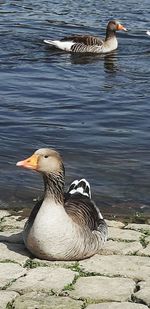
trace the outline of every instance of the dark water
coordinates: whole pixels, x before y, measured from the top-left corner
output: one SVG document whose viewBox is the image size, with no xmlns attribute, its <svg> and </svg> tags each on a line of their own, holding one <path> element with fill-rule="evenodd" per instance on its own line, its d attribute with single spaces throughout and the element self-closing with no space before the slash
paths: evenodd
<svg viewBox="0 0 150 309">
<path fill-rule="evenodd" d="M 1 207 L 27 207 L 32 205 L 32 199 L 39 195 L 42 182 L 39 176 L 29 171 L 22 170 L 14 166 L 16 162 L 32 154 L 35 149 L 49 146 L 61 151 L 64 158 L 66 169 L 66 185 L 75 178 L 84 177 L 91 182 L 93 197 L 105 212 L 113 213 L 120 212 L 119 214 L 137 212 L 150 213 L 150 102 L 149 98 L 150 90 L 150 39 L 146 34 L 146 30 L 150 29 L 150 4 L 149 0 L 116 1 L 112 0 L 79 1 L 65 0 L 61 1 L 33 0 L 4 1 L 0 0 L 0 7 L 0 167 L 1 171 L 0 175 Z M 129 29 L 128 33 L 118 33 L 119 49 L 115 52 L 106 56 L 95 55 L 95 56 L 72 55 L 48 48 L 43 44 L 43 39 L 50 38 L 59 38 L 74 33 L 89 33 L 104 36 L 107 22 L 113 18 L 119 19 Z"/>
</svg>

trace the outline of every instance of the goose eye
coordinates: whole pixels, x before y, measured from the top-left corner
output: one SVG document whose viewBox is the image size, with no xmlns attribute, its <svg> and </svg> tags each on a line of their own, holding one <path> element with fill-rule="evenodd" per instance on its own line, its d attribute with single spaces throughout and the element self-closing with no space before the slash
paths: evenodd
<svg viewBox="0 0 150 309">
<path fill-rule="evenodd" d="M 45 155 L 44 158 L 48 158 L 48 155 Z"/>
</svg>

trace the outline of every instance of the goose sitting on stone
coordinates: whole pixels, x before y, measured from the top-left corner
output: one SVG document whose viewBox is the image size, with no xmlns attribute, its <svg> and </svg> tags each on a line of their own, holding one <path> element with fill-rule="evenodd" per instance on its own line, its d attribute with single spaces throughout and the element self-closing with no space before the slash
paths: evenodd
<svg viewBox="0 0 150 309">
<path fill-rule="evenodd" d="M 91 199 L 91 195 L 89 183 L 84 179 L 74 181 L 71 185 L 67 193 L 64 193 L 64 167 L 62 159 L 59 153 L 53 149 L 43 148 L 34 152 L 32 156 L 22 161 L 20 161 L 15 165 L 40 172 L 42 174 L 44 182 L 44 193 L 42 198 L 37 203 L 32 210 L 28 220 L 25 225 L 23 234 L 24 242 L 29 251 L 35 256 L 41 259 L 52 260 L 79 260 L 87 258 L 99 252 L 107 238 L 107 226 L 99 210 L 95 204 Z"/>
<path fill-rule="evenodd" d="M 108 53 L 118 48 L 118 42 L 116 36 L 116 31 L 121 30 L 127 31 L 127 29 L 122 25 L 118 22 L 114 20 L 108 22 L 106 30 L 106 35 L 104 40 L 100 39 L 101 38 L 90 35 L 74 35 L 66 37 L 60 40 L 44 40 L 44 42 L 50 45 L 54 46 L 59 49 L 67 52 L 78 53 Z"/>
</svg>

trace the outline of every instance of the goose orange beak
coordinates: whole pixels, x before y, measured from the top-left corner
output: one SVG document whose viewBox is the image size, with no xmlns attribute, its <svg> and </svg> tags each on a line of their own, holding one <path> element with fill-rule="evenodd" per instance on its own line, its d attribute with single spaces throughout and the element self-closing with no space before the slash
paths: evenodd
<svg viewBox="0 0 150 309">
<path fill-rule="evenodd" d="M 120 30 L 127 31 L 127 30 L 123 25 L 119 24 L 118 23 L 117 30 Z"/>
<path fill-rule="evenodd" d="M 17 162 L 16 165 L 17 166 L 29 169 L 36 170 L 37 170 L 38 166 L 38 157 L 40 156 L 33 154 L 32 156 L 24 160 Z"/>
</svg>

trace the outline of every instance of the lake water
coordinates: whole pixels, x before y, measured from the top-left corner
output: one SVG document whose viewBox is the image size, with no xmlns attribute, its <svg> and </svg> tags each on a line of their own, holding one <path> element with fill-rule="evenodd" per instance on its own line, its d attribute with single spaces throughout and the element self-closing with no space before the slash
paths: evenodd
<svg viewBox="0 0 150 309">
<path fill-rule="evenodd" d="M 29 0 L 4 1 L 0 0 L 0 162 L 0 191 L 1 208 L 13 208 L 32 207 L 33 199 L 41 193 L 42 180 L 38 174 L 20 169 L 15 166 L 16 162 L 32 154 L 34 150 L 43 147 L 52 147 L 60 151 L 64 158 L 66 170 L 66 186 L 73 180 L 80 177 L 85 177 L 91 183 L 93 197 L 105 213 L 121 214 L 139 212 L 150 214 L 150 77 L 150 38 L 146 34 L 146 30 L 150 29 L 150 4 L 149 0 L 116 1 L 112 0 L 78 1 L 67 0 L 57 1 L 40 0 L 35 1 Z M 125 33 L 121 32 L 117 33 L 119 44 L 118 50 L 108 56 L 92 55 L 73 55 L 61 52 L 53 48 L 49 48 L 43 43 L 43 39 L 58 38 L 72 34 L 91 34 L 104 37 L 106 25 L 109 19 L 118 19 L 129 31 Z"/>
</svg>

